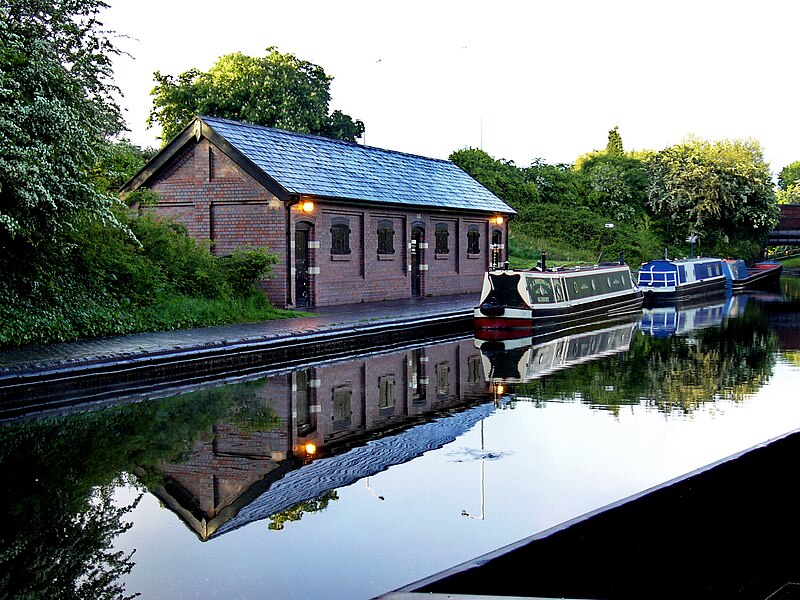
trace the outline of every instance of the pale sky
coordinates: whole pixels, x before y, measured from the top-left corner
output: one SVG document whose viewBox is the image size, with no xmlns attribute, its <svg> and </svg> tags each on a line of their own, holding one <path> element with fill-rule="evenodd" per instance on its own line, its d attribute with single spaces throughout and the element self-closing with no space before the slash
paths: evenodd
<svg viewBox="0 0 800 600">
<path fill-rule="evenodd" d="M 609 129 L 618 124 L 625 150 L 662 149 L 692 134 L 708 140 L 753 138 L 760 142 L 774 173 L 800 158 L 800 123 L 797 99 L 797 66 L 800 47 L 800 3 L 786 0 L 735 1 L 505 0 L 304 1 L 106 0 L 112 6 L 101 16 L 106 27 L 123 36 L 115 44 L 132 56 L 117 59 L 114 70 L 133 143 L 157 147 L 158 129 L 146 129 L 154 71 L 177 75 L 193 67 L 206 71 L 220 56 L 237 51 L 262 57 L 268 45 L 319 65 L 332 77 L 330 106 L 366 123 L 365 144 L 446 160 L 454 150 L 473 146 L 523 167 L 540 157 L 549 163 L 572 162 L 583 153 L 605 147 Z"/>
</svg>

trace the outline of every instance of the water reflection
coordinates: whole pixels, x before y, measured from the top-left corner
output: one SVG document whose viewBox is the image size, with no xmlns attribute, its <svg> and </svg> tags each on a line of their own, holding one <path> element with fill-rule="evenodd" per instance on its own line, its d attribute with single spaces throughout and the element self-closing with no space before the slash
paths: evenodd
<svg viewBox="0 0 800 600">
<path fill-rule="evenodd" d="M 521 398 L 542 402 L 554 399 L 577 401 L 616 412 L 622 406 L 644 403 L 662 412 L 691 412 L 702 404 L 721 399 L 739 401 L 765 384 L 771 375 L 778 347 L 778 338 L 770 327 L 767 315 L 756 306 L 748 308 L 747 295 L 737 295 L 709 305 L 698 303 L 646 309 L 638 323 L 600 323 L 590 329 L 549 339 L 525 338 L 517 340 L 488 342 L 476 339 L 474 344 L 481 350 L 485 371 L 495 390 L 499 386 Z"/>
<path fill-rule="evenodd" d="M 479 535 L 463 527 L 492 526 L 479 534 L 491 548 L 523 536 L 519 524 L 537 511 L 509 517 L 506 537 L 493 539 L 500 512 L 508 512 L 514 501 L 497 492 L 523 481 L 549 480 L 522 459 L 534 441 L 551 463 L 563 459 L 566 449 L 548 451 L 542 443 L 565 443 L 567 424 L 529 437 L 500 433 L 525 417 L 519 403 L 537 409 L 557 402 L 604 410 L 594 415 L 620 415 L 622 407 L 670 415 L 696 415 L 715 403 L 740 402 L 771 382 L 779 357 L 798 356 L 800 286 L 793 283 L 779 294 L 736 296 L 736 301 L 706 306 L 684 306 L 648 319 L 611 322 L 565 335 L 490 342 L 470 338 L 314 365 L 232 385 L 219 385 L 168 398 L 159 398 L 62 417 L 11 423 L 0 429 L 0 467 L 4 474 L 0 505 L 7 517 L 0 525 L 0 596 L 59 597 L 59 589 L 80 589 L 79 597 L 119 596 L 138 556 L 115 541 L 130 528 L 147 530 L 139 504 L 156 496 L 172 521 L 186 525 L 170 543 L 234 540 L 236 546 L 247 524 L 258 522 L 280 548 L 297 532 L 295 552 L 317 534 L 308 522 L 314 515 L 327 517 L 352 499 L 353 487 L 364 497 L 357 506 L 392 512 L 392 523 L 379 530 L 382 550 L 413 564 L 408 548 L 423 531 L 438 531 L 421 552 L 454 536 Z M 436 492 L 461 524 L 443 526 L 418 515 L 440 515 L 432 503 L 418 509 L 417 524 L 404 521 L 410 498 Z M 445 471 L 427 472 L 438 449 L 467 438 L 472 446 L 453 459 L 452 444 L 441 463 L 475 465 L 444 486 L 437 478 Z M 359 513 L 332 538 L 344 556 L 319 577 L 341 568 L 343 580 L 357 576 L 346 568 L 348 540 L 373 514 Z M 382 475 L 401 466 L 413 473 L 403 485 L 392 486 Z M 487 450 L 483 431 L 493 425 L 496 432 Z M 425 576 L 434 568 L 424 560 L 414 573 Z M 574 497 L 584 493 L 580 481 L 567 486 Z M 391 581 L 399 585 L 416 577 L 403 572 Z M 503 385 L 506 404 L 498 405 L 497 385 Z M 454 494 L 455 480 L 464 481 L 464 495 Z M 604 427 L 582 424 L 585 435 Z M 485 511 L 492 494 L 491 506 L 505 506 L 504 511 Z M 456 551 L 448 546 L 441 559 L 446 562 Z M 304 572 L 285 588 L 299 587 Z M 392 547 L 387 530 L 400 539 Z M 484 550 L 464 549 L 472 557 Z M 387 579 L 378 591 L 391 589 Z M 527 489 L 526 502 L 536 501 Z M 224 553 L 214 559 L 224 564 Z"/>
<path fill-rule="evenodd" d="M 648 307 L 643 309 L 639 329 L 644 332 L 655 337 L 666 337 L 677 334 L 681 335 L 701 328 L 717 326 L 721 324 L 724 318 L 737 316 L 743 312 L 749 297 L 745 294 L 723 296 L 715 302 L 710 302 L 706 299 L 701 299 L 688 303 Z"/>
</svg>

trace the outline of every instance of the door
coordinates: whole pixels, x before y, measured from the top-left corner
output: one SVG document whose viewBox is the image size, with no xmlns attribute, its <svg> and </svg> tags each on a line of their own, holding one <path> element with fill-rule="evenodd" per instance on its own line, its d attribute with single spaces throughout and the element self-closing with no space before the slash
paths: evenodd
<svg viewBox="0 0 800 600">
<path fill-rule="evenodd" d="M 298 307 L 306 307 L 310 306 L 310 292 L 309 269 L 310 265 L 309 246 L 310 231 L 307 225 L 299 224 L 296 229 L 295 236 L 295 305 Z"/>
<path fill-rule="evenodd" d="M 424 230 L 420 227 L 413 227 L 411 235 L 411 282 L 412 296 L 418 297 L 422 295 L 422 271 L 421 266 L 424 261 Z"/>
</svg>

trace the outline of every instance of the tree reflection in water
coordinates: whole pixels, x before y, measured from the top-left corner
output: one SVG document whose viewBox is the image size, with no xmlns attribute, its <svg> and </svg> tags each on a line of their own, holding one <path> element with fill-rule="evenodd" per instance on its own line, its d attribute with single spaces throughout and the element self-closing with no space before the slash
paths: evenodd
<svg viewBox="0 0 800 600">
<path fill-rule="evenodd" d="M 164 462 L 178 462 L 187 456 L 196 439 L 213 436 L 213 425 L 226 417 L 245 426 L 275 426 L 274 412 L 258 398 L 252 385 L 210 389 L 170 399 L 138 403 L 64 417 L 25 422 L 0 428 L 0 470 L 3 474 L 3 488 L 0 493 L 0 510 L 5 517 L 0 524 L 0 598 L 71 598 L 90 599 L 127 597 L 120 579 L 134 568 L 134 555 L 112 550 L 115 538 L 132 526 L 124 517 L 134 509 L 145 490 L 157 487 L 162 481 L 157 467 Z M 114 489 L 123 484 L 139 490 L 138 496 L 126 506 L 118 506 L 113 499 Z M 138 481 L 128 474 L 136 467 Z"/>
<path fill-rule="evenodd" d="M 740 401 L 756 391 L 769 380 L 776 360 L 777 340 L 764 315 L 756 308 L 737 318 L 723 321 L 718 328 L 699 329 L 684 336 L 652 337 L 637 331 L 627 351 L 601 360 L 579 365 L 543 378 L 514 386 L 516 395 L 538 402 L 550 400 L 576 400 L 616 413 L 624 406 L 645 404 L 661 411 L 690 413 L 704 403 L 720 400 Z"/>
</svg>

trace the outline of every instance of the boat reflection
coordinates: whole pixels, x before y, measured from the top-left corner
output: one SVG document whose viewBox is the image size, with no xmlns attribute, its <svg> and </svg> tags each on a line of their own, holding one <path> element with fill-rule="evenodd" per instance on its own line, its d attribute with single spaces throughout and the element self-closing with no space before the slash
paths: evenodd
<svg viewBox="0 0 800 600">
<path fill-rule="evenodd" d="M 509 340 L 488 341 L 476 338 L 473 343 L 481 352 L 484 373 L 491 384 L 525 383 L 580 364 L 623 352 L 629 349 L 636 322 L 632 319 L 621 321 L 600 323 L 589 329 L 580 330 L 566 335 L 562 333 L 549 336 L 531 336 Z"/>
<path fill-rule="evenodd" d="M 639 329 L 650 336 L 657 338 L 663 338 L 675 335 L 682 335 L 695 330 L 720 325 L 725 318 L 741 315 L 744 311 L 748 298 L 747 294 L 729 294 L 720 297 L 711 302 L 709 298 L 701 298 L 692 302 L 681 303 L 648 307 L 643 309 Z"/>
</svg>

